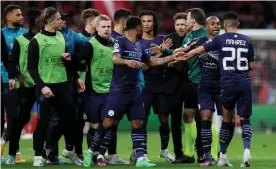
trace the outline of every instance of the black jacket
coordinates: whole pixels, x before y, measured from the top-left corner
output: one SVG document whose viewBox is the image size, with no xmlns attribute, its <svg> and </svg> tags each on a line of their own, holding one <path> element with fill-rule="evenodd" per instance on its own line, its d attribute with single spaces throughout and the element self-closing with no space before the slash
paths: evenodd
<svg viewBox="0 0 276 169">
<path fill-rule="evenodd" d="M 173 67 L 166 67 L 165 74 L 166 83 L 165 84 L 165 93 L 168 94 L 172 94 L 178 91 L 176 91 L 176 90 L 181 79 L 182 80 L 187 81 L 188 79 L 188 63 L 186 62 L 181 62 L 183 63 L 179 63 L 177 66 Z M 173 40 L 173 46 L 169 49 L 174 49 L 178 48 L 182 46 L 182 41 L 184 40 L 185 36 L 181 37 L 176 33 L 172 33 L 165 37 L 165 41 L 168 37 L 169 38 Z"/>
</svg>

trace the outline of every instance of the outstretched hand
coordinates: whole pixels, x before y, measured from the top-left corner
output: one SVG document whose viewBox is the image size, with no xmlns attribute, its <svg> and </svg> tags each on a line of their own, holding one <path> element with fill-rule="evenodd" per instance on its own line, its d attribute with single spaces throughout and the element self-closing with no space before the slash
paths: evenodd
<svg viewBox="0 0 276 169">
<path fill-rule="evenodd" d="M 168 38 L 164 41 L 163 42 L 161 45 L 162 49 L 169 49 L 173 44 L 173 40 L 169 38 Z"/>
<path fill-rule="evenodd" d="M 187 54 L 184 52 L 177 52 L 172 55 L 172 56 L 174 60 L 181 61 L 186 61 L 187 59 Z"/>
<path fill-rule="evenodd" d="M 168 63 L 168 67 L 172 67 L 176 65 L 178 63 L 184 61 L 188 60 L 187 59 L 186 55 L 188 55 L 186 53 L 182 52 L 177 52 L 172 55 L 173 59 L 174 60 Z"/>
<path fill-rule="evenodd" d="M 152 55 L 163 53 L 162 52 L 161 46 L 159 46 L 154 43 L 152 43 L 151 46 L 150 50 Z"/>
</svg>

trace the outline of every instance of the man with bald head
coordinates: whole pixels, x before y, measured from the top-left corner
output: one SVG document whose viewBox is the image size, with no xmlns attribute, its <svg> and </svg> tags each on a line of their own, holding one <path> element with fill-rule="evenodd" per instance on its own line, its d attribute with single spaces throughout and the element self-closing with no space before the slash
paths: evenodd
<svg viewBox="0 0 276 169">
<path fill-rule="evenodd" d="M 201 135 L 203 147 L 204 155 L 204 161 L 199 166 L 212 166 L 212 157 L 216 159 L 217 153 L 218 134 L 215 130 L 216 128 L 214 124 L 212 126 L 212 116 L 215 111 L 215 104 L 216 106 L 217 114 L 222 116 L 222 107 L 220 97 L 220 75 L 217 58 L 219 53 L 216 51 L 212 51 L 210 52 L 206 52 L 199 55 L 200 73 L 201 78 L 198 89 L 198 100 L 199 108 L 201 119 Z M 205 42 L 211 39 L 215 36 L 219 34 L 220 28 L 220 21 L 216 16 L 212 16 L 207 18 L 205 26 L 208 32 L 208 35 L 204 37 L 198 39 L 197 46 L 201 45 Z M 213 135 L 213 141 L 211 140 Z M 211 148 L 212 146 L 212 154 L 211 152 Z M 212 142 L 213 144 L 211 147 Z"/>
</svg>

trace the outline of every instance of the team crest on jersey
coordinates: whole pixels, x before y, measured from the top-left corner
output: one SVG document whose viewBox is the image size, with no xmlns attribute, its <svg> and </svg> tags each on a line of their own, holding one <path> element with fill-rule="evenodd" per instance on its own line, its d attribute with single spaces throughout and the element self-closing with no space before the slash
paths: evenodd
<svg viewBox="0 0 276 169">
<path fill-rule="evenodd" d="M 113 115 L 114 117 L 114 113 L 115 114 L 113 110 L 109 110 L 108 113 L 108 115 L 112 117 Z"/>
<path fill-rule="evenodd" d="M 205 43 L 209 44 L 208 43 L 212 42 L 212 39 L 209 40 Z"/>
<path fill-rule="evenodd" d="M 151 55 L 151 49 L 149 48 L 150 49 L 145 49 L 145 53 L 149 56 Z"/>
<path fill-rule="evenodd" d="M 119 44 L 117 43 L 115 43 L 114 48 L 117 49 L 119 48 Z"/>
</svg>

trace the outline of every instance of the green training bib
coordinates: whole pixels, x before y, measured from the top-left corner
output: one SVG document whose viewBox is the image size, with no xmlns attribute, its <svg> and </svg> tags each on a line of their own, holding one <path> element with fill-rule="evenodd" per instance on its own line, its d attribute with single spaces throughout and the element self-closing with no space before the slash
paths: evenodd
<svg viewBox="0 0 276 169">
<path fill-rule="evenodd" d="M 94 36 L 89 42 L 92 44 L 93 48 L 93 56 L 91 60 L 91 76 L 92 86 L 94 90 L 98 93 L 108 93 L 109 91 L 110 86 L 112 78 L 113 70 L 112 52 L 114 48 L 105 46 L 98 42 Z"/>
<path fill-rule="evenodd" d="M 24 86 L 30 88 L 35 86 L 35 84 L 27 69 L 27 60 L 28 50 L 28 46 L 30 42 L 29 40 L 22 35 L 16 38 L 19 44 L 20 48 L 19 65 L 18 69 L 21 74 L 23 75 L 25 82 Z"/>
<path fill-rule="evenodd" d="M 62 55 L 65 51 L 65 40 L 61 32 L 57 31 L 55 36 L 47 36 L 43 34 L 39 33 L 34 37 L 37 40 L 39 48 L 39 61 L 38 70 L 41 78 L 44 82 L 45 83 L 62 83 L 67 81 L 67 74 L 65 66 L 62 60 L 63 59 Z"/>
</svg>

